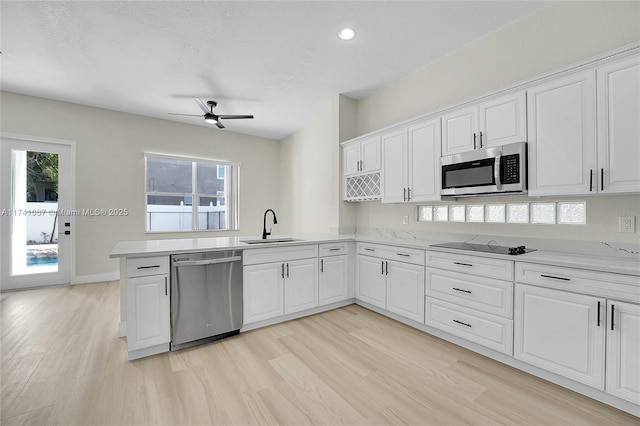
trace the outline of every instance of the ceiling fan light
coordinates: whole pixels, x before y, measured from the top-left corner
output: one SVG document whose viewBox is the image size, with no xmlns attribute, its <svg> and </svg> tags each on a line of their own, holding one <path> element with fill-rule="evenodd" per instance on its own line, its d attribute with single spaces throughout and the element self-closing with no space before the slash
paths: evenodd
<svg viewBox="0 0 640 426">
<path fill-rule="evenodd" d="M 205 115 L 204 121 L 210 124 L 216 124 L 217 122 L 216 118 L 212 115 Z"/>
</svg>

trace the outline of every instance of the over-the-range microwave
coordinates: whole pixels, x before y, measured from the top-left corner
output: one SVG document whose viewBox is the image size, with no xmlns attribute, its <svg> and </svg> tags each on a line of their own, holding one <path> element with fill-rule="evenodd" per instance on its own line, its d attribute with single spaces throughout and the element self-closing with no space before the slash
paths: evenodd
<svg viewBox="0 0 640 426">
<path fill-rule="evenodd" d="M 442 186 L 441 195 L 458 197 L 463 196 L 501 194 L 526 193 L 527 185 L 527 145 L 525 141 L 501 146 L 492 147 L 441 157 Z"/>
</svg>

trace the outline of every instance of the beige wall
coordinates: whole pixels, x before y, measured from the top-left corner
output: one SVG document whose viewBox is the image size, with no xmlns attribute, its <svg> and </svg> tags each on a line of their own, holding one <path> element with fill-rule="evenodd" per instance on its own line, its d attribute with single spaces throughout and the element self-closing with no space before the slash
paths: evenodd
<svg viewBox="0 0 640 426">
<path fill-rule="evenodd" d="M 138 240 L 164 238 L 190 238 L 195 236 L 260 235 L 262 228 L 262 213 L 266 208 L 278 206 L 279 198 L 279 141 L 255 137 L 214 129 L 32 97 L 1 92 L 1 132 L 77 141 L 77 208 L 129 208 L 130 214 L 127 218 L 97 217 L 94 223 L 78 217 L 76 225 L 77 276 L 117 272 L 119 267 L 119 262 L 108 257 L 113 246 L 120 240 Z M 240 196 L 240 230 L 235 232 L 218 232 L 145 234 L 145 212 L 144 151 L 223 160 L 241 163 Z"/>
<path fill-rule="evenodd" d="M 408 76 L 386 86 L 358 102 L 355 120 L 358 135 L 363 134 L 497 90 L 640 40 L 640 2 L 558 2 L 514 24 L 492 34 Z M 631 234 L 618 233 L 618 215 L 640 215 L 640 196 L 614 196 L 610 197 L 585 197 L 587 204 L 587 225 L 574 227 L 555 225 L 510 225 L 415 223 L 416 205 L 390 205 L 377 202 L 357 203 L 357 225 L 358 229 L 369 228 L 417 229 L 438 232 L 478 233 L 496 235 L 541 237 L 561 239 L 638 243 L 638 232 Z M 402 225 L 403 215 L 409 215 L 412 221 L 411 225 Z M 518 198 L 500 197 L 501 202 L 507 202 Z M 381 107 L 385 113 L 380 115 Z"/>
</svg>

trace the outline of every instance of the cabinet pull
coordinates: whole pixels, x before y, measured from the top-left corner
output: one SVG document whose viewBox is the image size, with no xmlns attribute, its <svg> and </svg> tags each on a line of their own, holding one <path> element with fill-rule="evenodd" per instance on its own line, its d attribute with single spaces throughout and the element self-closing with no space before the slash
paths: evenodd
<svg viewBox="0 0 640 426">
<path fill-rule="evenodd" d="M 169 295 L 168 294 L 168 290 L 167 277 L 164 278 L 165 284 L 165 296 Z"/>
<path fill-rule="evenodd" d="M 330 248 L 329 251 L 339 251 L 342 249 L 340 248 Z"/>
<path fill-rule="evenodd" d="M 407 188 L 403 188 L 403 201 L 407 201 Z"/>
<path fill-rule="evenodd" d="M 384 275 L 384 261 L 381 261 L 381 274 Z"/>
<path fill-rule="evenodd" d="M 285 275 L 284 277 L 284 263 L 282 263 L 281 266 L 281 276 L 284 280 Z"/>
<path fill-rule="evenodd" d="M 409 188 L 407 188 L 407 201 L 410 201 L 411 199 L 411 189 Z"/>
<path fill-rule="evenodd" d="M 463 325 L 470 328 L 473 327 L 470 324 L 459 321 L 454 319 L 453 322 Z"/>
<path fill-rule="evenodd" d="M 288 279 L 289 277 L 289 263 L 287 263 L 286 266 L 286 275 Z"/>
<path fill-rule="evenodd" d="M 601 187 L 601 191 L 605 190 L 604 189 L 604 170 L 605 169 L 601 168 L 600 179 Z"/>
<path fill-rule="evenodd" d="M 323 259 L 321 259 L 320 262 L 320 271 L 323 272 L 324 272 L 323 267 Z"/>
<path fill-rule="evenodd" d="M 385 268 L 386 270 L 385 275 L 388 275 L 389 274 L 388 267 L 388 262 L 385 261 Z"/>
<path fill-rule="evenodd" d="M 476 138 L 476 133 L 474 132 L 473 136 L 474 150 L 477 149 Z"/>
<path fill-rule="evenodd" d="M 614 306 L 612 303 L 611 308 L 611 331 L 614 331 Z"/>
<path fill-rule="evenodd" d="M 159 265 L 154 265 L 150 266 L 141 266 L 137 267 L 138 270 L 145 269 L 159 268 L 161 266 Z"/>
<path fill-rule="evenodd" d="M 593 169 L 590 169 L 590 192 L 594 191 L 593 190 Z"/>
<path fill-rule="evenodd" d="M 459 262 L 454 262 L 456 261 L 452 262 L 456 265 L 472 267 L 474 265 L 472 264 L 465 263 Z"/>
<path fill-rule="evenodd" d="M 482 148 L 483 147 L 482 140 L 483 133 L 481 132 L 479 132 L 480 148 Z"/>
<path fill-rule="evenodd" d="M 364 250 L 366 251 L 375 252 L 375 249 L 370 249 L 372 248 L 365 247 Z"/>
<path fill-rule="evenodd" d="M 400 253 L 396 253 L 397 256 L 408 257 L 412 256 L 410 254 Z"/>
<path fill-rule="evenodd" d="M 560 277 L 553 276 L 549 275 L 541 274 L 540 276 L 544 278 L 556 279 L 557 280 L 569 281 L 571 280 L 570 278 Z"/>
<path fill-rule="evenodd" d="M 472 293 L 471 291 L 458 288 L 453 288 L 453 290 L 461 292 L 470 294 Z"/>
<path fill-rule="evenodd" d="M 599 300 L 597 303 L 597 326 L 600 327 L 600 309 L 601 303 Z"/>
</svg>

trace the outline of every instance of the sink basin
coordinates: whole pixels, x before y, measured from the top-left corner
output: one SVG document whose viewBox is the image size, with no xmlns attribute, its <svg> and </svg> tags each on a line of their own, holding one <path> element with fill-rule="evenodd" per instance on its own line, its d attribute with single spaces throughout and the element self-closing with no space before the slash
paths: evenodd
<svg viewBox="0 0 640 426">
<path fill-rule="evenodd" d="M 246 240 L 241 240 L 242 243 L 251 244 L 277 243 L 290 242 L 302 241 L 303 240 L 292 238 L 275 238 L 273 239 L 268 239 Z"/>
</svg>

